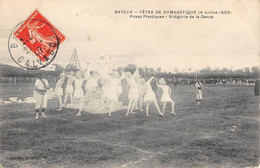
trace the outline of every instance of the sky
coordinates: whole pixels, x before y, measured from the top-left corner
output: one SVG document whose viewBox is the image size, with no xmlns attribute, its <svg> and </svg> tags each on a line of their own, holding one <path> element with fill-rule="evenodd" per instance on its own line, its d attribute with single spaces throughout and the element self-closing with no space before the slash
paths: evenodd
<svg viewBox="0 0 260 168">
<path fill-rule="evenodd" d="M 227 0 L 219 1 L 215 0 L 169 1 L 165 0 L 157 1 L 153 1 L 143 0 L 139 1 L 117 0 L 108 1 L 100 0 L 96 1 L 70 0 L 63 1 L 55 0 L 50 0 L 44 1 L 40 0 L 28 1 L 30 0 L 16 1 L 0 0 L 0 63 L 15 65 L 8 52 L 8 38 L 14 27 L 20 22 L 24 20 L 36 9 L 43 15 L 68 38 L 60 47 L 56 57 L 53 62 L 64 65 L 68 64 L 74 48 L 77 49 L 79 59 L 83 67 L 86 62 L 95 62 L 100 55 L 104 55 L 111 58 L 111 63 L 115 66 L 122 66 L 132 63 L 142 66 L 146 65 L 150 67 L 160 67 L 165 71 L 174 71 L 175 67 L 181 70 L 193 69 L 191 70 L 199 69 L 209 66 L 212 68 L 222 68 L 224 67 L 236 69 L 255 66 L 259 65 L 259 10 L 260 5 L 258 0 Z M 192 10 L 213 11 L 228 10 L 233 12 L 229 15 L 215 15 L 213 19 L 131 19 L 127 14 L 114 14 L 114 10 L 145 10 Z"/>
</svg>

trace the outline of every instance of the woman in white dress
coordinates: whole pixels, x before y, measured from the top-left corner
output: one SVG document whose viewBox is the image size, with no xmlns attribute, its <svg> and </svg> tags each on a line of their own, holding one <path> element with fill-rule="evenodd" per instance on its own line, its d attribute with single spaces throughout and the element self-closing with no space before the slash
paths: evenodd
<svg viewBox="0 0 260 168">
<path fill-rule="evenodd" d="M 145 82 L 144 86 L 145 92 L 144 97 L 144 101 L 146 104 L 146 116 L 149 116 L 149 107 L 151 103 L 154 103 L 156 109 L 161 117 L 163 117 L 163 115 L 159 107 L 154 91 L 152 90 L 151 83 L 152 80 L 156 78 L 152 77 L 150 79 Z"/>
<path fill-rule="evenodd" d="M 139 98 L 138 97 L 139 107 L 140 111 L 144 111 L 143 108 L 143 100 L 145 92 L 144 86 L 145 80 L 144 78 L 140 78 L 138 84 L 138 86 Z"/>
<path fill-rule="evenodd" d="M 87 81 L 85 85 L 86 94 L 88 94 L 90 92 L 95 92 L 97 90 L 98 86 L 99 77 L 98 76 L 94 71 L 93 74 L 91 76 Z"/>
<path fill-rule="evenodd" d="M 77 71 L 75 77 L 74 81 L 75 83 L 74 82 L 75 87 L 74 94 L 74 100 L 77 100 L 83 97 L 84 95 L 84 93 L 82 87 L 84 80 L 82 77 L 82 75 L 81 71 Z"/>
<path fill-rule="evenodd" d="M 62 106 L 65 106 L 67 102 L 68 98 L 69 97 L 72 104 L 73 100 L 73 85 L 74 81 L 75 77 L 74 79 L 74 73 L 75 75 L 74 71 L 70 71 L 69 73 L 66 73 L 67 82 L 65 90 L 65 94 L 64 101 Z"/>
<path fill-rule="evenodd" d="M 126 80 L 127 82 L 130 87 L 129 93 L 128 96 L 129 101 L 128 106 L 127 112 L 126 115 L 129 115 L 129 113 L 136 114 L 133 112 L 137 104 L 137 101 L 139 97 L 138 86 L 137 81 L 138 83 L 139 77 L 139 69 L 137 66 L 136 70 L 133 75 L 129 72 L 126 73 Z"/>
<path fill-rule="evenodd" d="M 83 83 L 85 79 L 86 78 L 82 78 L 82 73 L 81 71 L 77 71 L 75 77 L 75 86 L 74 97 L 75 103 L 78 103 L 80 105 L 79 110 L 79 111 L 76 116 L 81 116 L 81 112 L 83 107 L 83 101 L 84 93 L 82 87 Z"/>
<path fill-rule="evenodd" d="M 170 101 L 172 109 L 171 114 L 176 115 L 175 110 L 174 112 L 175 103 L 170 96 L 171 94 L 171 90 L 169 86 L 165 84 L 167 83 L 166 82 L 164 78 L 162 78 L 159 80 L 159 84 L 157 84 L 158 87 L 162 89 L 162 96 L 160 101 L 163 103 L 162 110 L 163 115 L 168 101 L 169 103 Z"/>
<path fill-rule="evenodd" d="M 121 86 L 121 82 L 125 77 L 125 75 L 123 75 L 120 77 L 119 78 L 119 74 L 115 69 L 111 74 L 107 76 L 107 84 L 106 82 L 105 87 L 102 98 L 103 97 L 106 100 L 109 105 L 109 116 L 111 116 L 111 114 L 114 109 L 114 103 L 118 101 L 120 93 L 121 91 L 122 93 L 122 88 L 120 88 Z M 100 111 L 103 110 L 104 106 L 103 106 Z"/>
<path fill-rule="evenodd" d="M 60 74 L 60 79 L 57 81 L 55 89 L 55 94 L 58 98 L 59 104 L 59 108 L 56 110 L 61 110 L 62 108 L 62 101 L 63 91 L 62 84 L 64 83 L 65 79 L 65 74 L 63 73 Z"/>
<path fill-rule="evenodd" d="M 77 71 L 76 74 L 75 78 L 74 82 L 75 80 L 75 84 L 74 99 L 79 103 L 80 107 L 79 105 L 79 111 L 76 116 L 81 116 L 81 112 L 85 102 L 88 101 L 85 98 L 83 88 L 82 90 L 82 86 L 84 82 L 85 81 L 91 78 L 90 73 L 91 68 L 90 65 L 86 71 L 81 70 L 83 71 Z"/>
</svg>

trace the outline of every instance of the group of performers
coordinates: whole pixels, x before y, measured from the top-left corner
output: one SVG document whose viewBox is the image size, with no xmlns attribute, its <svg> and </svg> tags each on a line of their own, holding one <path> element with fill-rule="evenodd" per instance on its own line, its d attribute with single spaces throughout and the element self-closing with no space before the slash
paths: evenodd
<svg viewBox="0 0 260 168">
<path fill-rule="evenodd" d="M 143 103 L 145 103 L 146 116 L 149 116 L 149 108 L 151 104 L 154 104 L 157 111 L 160 116 L 163 118 L 167 103 L 171 103 L 171 114 L 176 115 L 175 110 L 174 112 L 175 103 L 171 97 L 171 90 L 164 78 L 159 79 L 152 77 L 146 80 L 140 76 L 138 66 L 133 74 L 129 72 L 125 72 L 121 69 L 106 70 L 108 69 L 101 62 L 99 69 L 92 69 L 90 64 L 88 64 L 87 69 L 76 71 L 64 72 L 60 74 L 60 79 L 56 82 L 55 93 L 58 99 L 59 107 L 57 110 L 62 110 L 62 108 L 66 106 L 69 98 L 71 103 L 75 103 L 79 105 L 79 111 L 76 116 L 80 116 L 83 108 L 95 94 L 100 93 L 100 111 L 107 109 L 108 113 L 110 117 L 114 110 L 115 112 L 114 105 L 118 100 L 123 90 L 121 84 L 124 79 L 130 88 L 128 95 L 128 104 L 126 114 L 126 116 L 130 114 L 135 114 L 136 108 L 143 112 Z M 36 109 L 36 119 L 39 118 L 40 107 L 42 110 L 42 117 L 46 117 L 44 113 L 47 106 L 47 96 L 46 92 L 49 87 L 48 81 L 43 78 L 36 79 L 35 86 L 34 95 L 36 102 L 35 111 Z M 162 104 L 162 108 L 160 109 L 156 96 L 150 83 L 155 80 L 158 88 L 162 90 L 162 94 L 160 101 Z M 196 85 L 197 93 L 196 97 L 198 106 L 202 98 L 202 91 L 201 93 L 202 86 L 201 82 L 197 82 Z M 66 86 L 64 90 L 62 86 L 66 79 Z M 64 95 L 64 100 L 62 100 Z"/>
</svg>

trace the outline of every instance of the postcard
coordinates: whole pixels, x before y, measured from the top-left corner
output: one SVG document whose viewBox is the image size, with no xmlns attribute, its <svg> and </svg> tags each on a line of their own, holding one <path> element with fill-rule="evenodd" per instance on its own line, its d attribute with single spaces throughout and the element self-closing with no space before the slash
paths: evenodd
<svg viewBox="0 0 260 168">
<path fill-rule="evenodd" d="M 183 1 L 171 0 L 114 0 L 110 1 L 100 0 L 95 1 L 71 0 L 29 0 L 17 1 L 0 0 L 0 167 L 35 167 L 39 168 L 92 167 L 122 168 L 211 167 L 258 167 L 260 155 L 259 150 L 259 100 L 260 89 L 259 66 L 259 10 L 260 2 L 256 0 L 208 0 L 187 0 Z"/>
</svg>

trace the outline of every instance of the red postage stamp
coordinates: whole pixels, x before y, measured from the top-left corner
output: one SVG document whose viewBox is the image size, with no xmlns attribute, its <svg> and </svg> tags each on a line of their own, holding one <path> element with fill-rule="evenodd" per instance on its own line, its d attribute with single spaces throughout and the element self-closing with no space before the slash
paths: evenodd
<svg viewBox="0 0 260 168">
<path fill-rule="evenodd" d="M 55 57 L 60 44 L 65 41 L 66 37 L 56 28 L 36 9 L 28 18 L 28 19 L 22 22 L 16 26 L 15 30 L 11 33 L 12 38 L 16 40 L 16 43 L 13 42 L 9 44 L 9 49 L 11 55 L 15 62 L 24 67 L 28 69 L 38 69 L 47 66 Z M 22 50 L 26 53 L 17 52 L 20 45 L 23 49 Z M 26 58 L 25 54 L 34 55 L 34 58 L 30 57 Z"/>
</svg>

